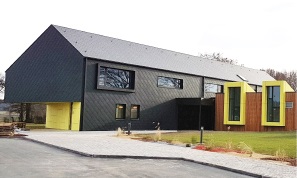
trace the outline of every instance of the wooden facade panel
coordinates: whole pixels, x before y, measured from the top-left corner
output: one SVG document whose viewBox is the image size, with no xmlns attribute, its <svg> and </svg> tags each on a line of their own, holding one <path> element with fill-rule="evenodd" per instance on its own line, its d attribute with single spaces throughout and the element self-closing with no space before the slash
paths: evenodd
<svg viewBox="0 0 297 178">
<path fill-rule="evenodd" d="M 286 127 L 282 126 L 262 126 L 261 132 L 262 131 L 286 131 Z"/>
<path fill-rule="evenodd" d="M 224 122 L 224 94 L 216 94 L 215 107 L 216 112 L 215 113 L 215 130 L 220 131 L 225 130 L 224 127 L 225 129 Z"/>
<path fill-rule="evenodd" d="M 246 93 L 246 117 L 245 130 L 250 131 L 260 131 L 261 129 L 261 107 L 262 97 L 261 93 Z"/>
<path fill-rule="evenodd" d="M 230 126 L 230 131 L 245 131 L 245 126 L 243 125 L 230 125 L 229 128 Z"/>
<path fill-rule="evenodd" d="M 296 106 L 297 102 L 297 93 L 291 92 L 287 92 L 286 95 L 286 102 L 293 102 L 293 108 L 286 108 L 286 130 L 297 130 L 297 113 L 296 109 L 297 110 Z"/>
<path fill-rule="evenodd" d="M 262 93 L 246 93 L 246 118 L 245 125 L 242 126 L 238 125 L 232 125 L 230 130 L 233 131 L 288 131 L 297 130 L 297 92 L 286 92 L 286 102 L 293 102 L 293 108 L 286 108 L 286 116 L 285 120 L 286 120 L 285 126 L 261 126 L 262 98 Z M 228 125 L 224 125 L 224 94 L 216 94 L 216 110 L 215 131 L 224 131 L 228 130 Z"/>
</svg>

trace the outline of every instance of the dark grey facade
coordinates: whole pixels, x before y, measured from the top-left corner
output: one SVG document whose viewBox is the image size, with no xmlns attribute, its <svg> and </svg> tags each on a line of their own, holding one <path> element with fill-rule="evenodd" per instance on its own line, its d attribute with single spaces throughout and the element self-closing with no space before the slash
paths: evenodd
<svg viewBox="0 0 297 178">
<path fill-rule="evenodd" d="M 162 129 L 198 129 L 202 124 L 206 124 L 211 130 L 214 120 L 213 111 L 215 92 L 207 92 L 205 88 L 206 84 L 214 84 L 221 86 L 227 81 L 241 81 L 237 74 L 243 75 L 249 79 L 249 84 L 256 87 L 261 85 L 262 80 L 274 80 L 265 72 L 213 61 L 175 52 L 94 34 L 57 26 L 51 25 L 20 57 L 6 72 L 6 84 L 5 101 L 26 103 L 35 102 L 81 102 L 80 130 L 114 130 L 119 127 L 125 127 L 129 121 L 132 125 L 132 129 L 141 130 L 149 130 L 154 129 L 156 123 L 160 121 Z M 120 90 L 98 89 L 98 66 L 102 66 L 124 70 L 134 71 L 134 90 Z M 182 79 L 183 83 L 182 89 L 158 87 L 157 82 L 159 77 L 166 77 Z M 126 104 L 126 119 L 116 120 L 116 104 Z M 130 120 L 130 114 L 131 105 L 140 105 L 140 119 Z M 213 120 L 209 123 L 206 119 Z"/>
<path fill-rule="evenodd" d="M 5 98 L 5 102 L 21 102 L 25 103 L 34 102 L 66 102 L 81 101 L 82 94 L 83 72 L 83 57 L 52 25 L 9 67 L 6 71 Z"/>
<path fill-rule="evenodd" d="M 162 129 L 177 129 L 177 109 L 176 98 L 200 98 L 202 95 L 202 77 L 193 76 L 185 74 L 181 74 L 142 67 L 112 63 L 98 60 L 87 59 L 86 76 L 86 87 L 84 101 L 84 113 L 83 128 L 87 130 L 113 130 L 118 127 L 126 126 L 130 116 L 130 108 L 131 104 L 135 104 L 140 105 L 140 119 L 131 121 L 133 129 L 153 129 L 155 125 L 152 122 L 160 122 L 162 125 Z M 129 70 L 135 71 L 135 88 L 134 92 L 126 92 L 102 90 L 96 88 L 97 82 L 97 65 L 102 65 L 114 68 Z M 158 76 L 163 76 L 182 79 L 184 82 L 183 89 L 163 88 L 157 86 L 157 80 Z M 126 120 L 115 120 L 115 108 L 116 104 L 127 104 Z"/>
</svg>

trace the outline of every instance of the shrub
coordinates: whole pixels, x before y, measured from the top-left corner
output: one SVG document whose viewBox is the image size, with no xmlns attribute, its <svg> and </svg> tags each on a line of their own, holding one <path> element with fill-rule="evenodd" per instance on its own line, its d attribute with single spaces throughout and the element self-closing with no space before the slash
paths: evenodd
<svg viewBox="0 0 297 178">
<path fill-rule="evenodd" d="M 193 136 L 191 138 L 191 142 L 192 144 L 196 144 L 197 142 L 197 137 Z"/>
<path fill-rule="evenodd" d="M 287 157 L 286 151 L 283 149 L 280 148 L 275 152 L 276 160 L 281 161 L 285 161 Z"/>
<path fill-rule="evenodd" d="M 254 152 L 252 148 L 252 147 L 249 146 L 243 142 L 240 142 L 238 146 L 238 147 L 242 153 L 249 154 L 250 154 L 250 157 L 252 157 L 253 152 Z"/>
</svg>

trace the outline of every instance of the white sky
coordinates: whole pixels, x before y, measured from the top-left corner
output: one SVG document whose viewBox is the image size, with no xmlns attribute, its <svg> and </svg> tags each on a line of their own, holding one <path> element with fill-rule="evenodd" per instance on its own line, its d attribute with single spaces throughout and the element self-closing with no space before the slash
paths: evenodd
<svg viewBox="0 0 297 178">
<path fill-rule="evenodd" d="M 239 64 L 243 64 L 247 67 L 258 69 L 272 68 L 281 71 L 297 70 L 296 62 L 297 22 L 297 0 L 291 0 L 178 0 L 108 0 L 102 1 L 96 0 L 8 0 L 0 3 L 0 15 L 1 19 L 0 38 L 1 56 L 0 73 L 4 74 L 6 69 L 32 44 L 50 24 L 58 25 L 94 33 L 130 41 L 175 51 L 193 55 L 217 52 L 222 53 L 224 57 L 237 60 Z"/>
</svg>

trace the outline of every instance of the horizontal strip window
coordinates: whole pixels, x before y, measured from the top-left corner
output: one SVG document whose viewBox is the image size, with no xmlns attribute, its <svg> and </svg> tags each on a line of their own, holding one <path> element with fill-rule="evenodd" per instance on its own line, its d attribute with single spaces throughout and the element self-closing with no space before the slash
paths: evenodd
<svg viewBox="0 0 297 178">
<path fill-rule="evenodd" d="M 135 72 L 133 71 L 124 70 L 120 69 L 112 68 L 101 66 L 99 66 L 98 73 L 98 77 L 97 88 L 100 89 L 106 89 L 104 88 L 111 89 L 129 90 L 133 90 L 134 88 Z"/>
<path fill-rule="evenodd" d="M 174 78 L 164 77 L 160 76 L 159 78 L 158 76 L 157 86 L 160 87 L 168 88 L 183 89 L 183 81 L 182 79 L 178 79 Z"/>
<path fill-rule="evenodd" d="M 212 84 L 210 83 L 206 83 L 204 86 L 204 88 L 205 92 L 212 93 L 223 93 L 223 85 Z"/>
</svg>

